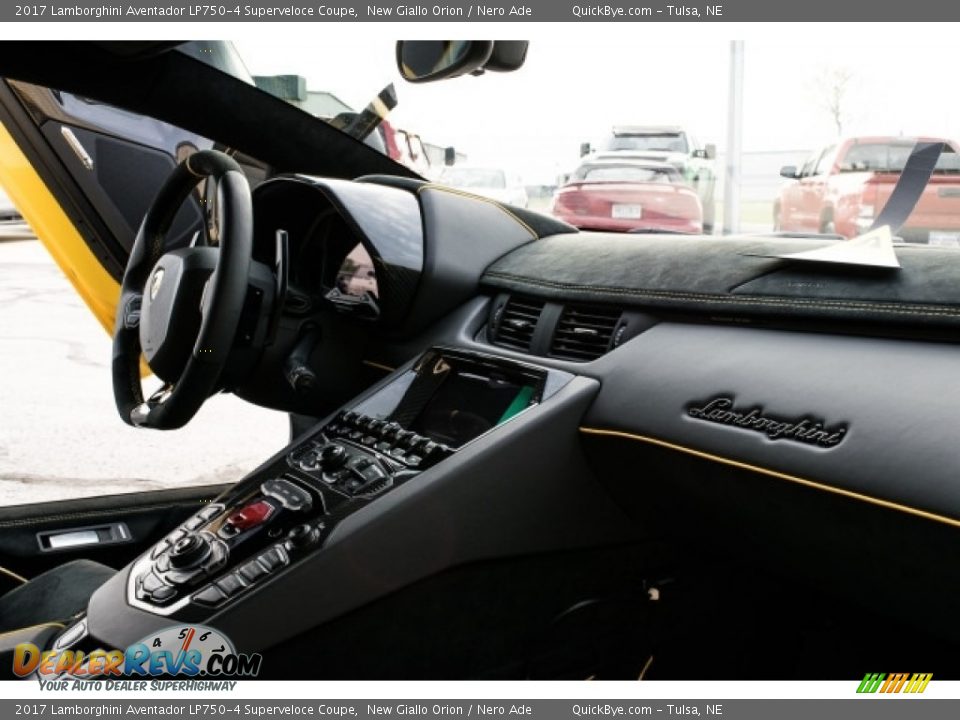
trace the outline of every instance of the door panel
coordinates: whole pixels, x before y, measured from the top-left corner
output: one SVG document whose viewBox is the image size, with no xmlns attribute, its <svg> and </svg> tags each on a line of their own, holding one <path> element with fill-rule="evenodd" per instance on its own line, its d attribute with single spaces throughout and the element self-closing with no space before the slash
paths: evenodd
<svg viewBox="0 0 960 720">
<path fill-rule="evenodd" d="M 115 568 L 122 567 L 205 503 L 213 498 L 230 485 L 210 485 L 180 489 L 155 491 L 0 508 L 0 566 L 28 579 L 48 569 L 68 561 L 82 558 L 97 561 Z M 42 549 L 37 534 L 73 532 L 120 522 L 128 532 L 128 538 L 118 542 L 87 544 L 60 549 Z"/>
<path fill-rule="evenodd" d="M 112 331 L 115 307 L 119 292 L 119 284 L 106 265 L 96 254 L 78 229 L 78 224 L 34 167 L 6 127 L 0 123 L 0 179 L 23 216 L 92 313 L 108 333 Z M 80 222 L 80 227 L 89 228 Z"/>
<path fill-rule="evenodd" d="M 129 251 L 136 232 L 145 213 L 160 187 L 176 165 L 175 157 L 166 150 L 139 144 L 128 139 L 50 120 L 42 126 L 43 133 L 79 186 L 100 213 L 125 251 Z M 203 218 L 195 195 L 182 206 L 166 238 L 170 248 L 188 245 L 192 232 L 198 229 Z"/>
</svg>

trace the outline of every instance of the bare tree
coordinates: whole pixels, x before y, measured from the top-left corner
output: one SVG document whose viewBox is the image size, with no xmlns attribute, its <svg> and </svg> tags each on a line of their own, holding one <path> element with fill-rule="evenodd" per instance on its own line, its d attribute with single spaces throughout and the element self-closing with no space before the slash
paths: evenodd
<svg viewBox="0 0 960 720">
<path fill-rule="evenodd" d="M 841 67 L 828 67 L 821 70 L 815 78 L 812 89 L 817 103 L 821 109 L 825 111 L 834 125 L 838 136 L 843 134 L 844 127 L 851 119 L 851 109 L 853 104 L 850 97 L 855 77 L 853 72 L 849 68 Z"/>
</svg>

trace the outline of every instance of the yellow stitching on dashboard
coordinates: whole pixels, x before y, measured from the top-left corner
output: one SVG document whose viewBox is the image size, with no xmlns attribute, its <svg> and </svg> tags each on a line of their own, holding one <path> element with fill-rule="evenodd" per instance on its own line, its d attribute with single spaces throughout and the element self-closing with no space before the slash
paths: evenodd
<svg viewBox="0 0 960 720">
<path fill-rule="evenodd" d="M 889 314 L 914 316 L 919 315 L 934 317 L 939 316 L 956 317 L 960 316 L 960 310 L 938 305 L 900 305 L 832 300 L 767 298 L 754 296 L 731 296 L 710 294 L 683 293 L 672 291 L 638 290 L 634 289 L 564 283 L 528 278 L 490 270 L 484 277 L 516 281 L 553 289 L 566 290 L 580 290 L 632 297 L 669 300 L 693 300 L 706 304 L 729 304 L 749 306 L 811 307 L 823 309 L 850 309 Z"/>
<path fill-rule="evenodd" d="M 417 188 L 417 194 L 426 189 L 432 189 L 468 198 L 482 201 L 492 205 L 506 214 L 513 220 L 523 227 L 530 234 L 533 239 L 538 239 L 539 235 L 526 223 L 512 212 L 506 207 L 494 200 L 462 191 L 442 185 L 427 183 Z"/>
<path fill-rule="evenodd" d="M 620 438 L 642 442 L 680 452 L 703 459 L 787 481 L 800 485 L 857 500 L 956 527 L 960 527 L 960 519 L 953 518 L 917 508 L 811 480 L 702 451 L 651 437 L 618 430 L 609 430 L 582 426 L 578 429 L 585 434 Z"/>
<path fill-rule="evenodd" d="M 16 573 L 0 565 L 0 574 L 4 574 L 18 581 L 23 584 L 28 582 L 27 578 Z"/>
<path fill-rule="evenodd" d="M 395 367 L 391 367 L 381 363 L 375 361 L 369 360 L 363 360 L 362 363 L 370 367 L 382 370 L 393 373 L 396 369 Z"/>
</svg>

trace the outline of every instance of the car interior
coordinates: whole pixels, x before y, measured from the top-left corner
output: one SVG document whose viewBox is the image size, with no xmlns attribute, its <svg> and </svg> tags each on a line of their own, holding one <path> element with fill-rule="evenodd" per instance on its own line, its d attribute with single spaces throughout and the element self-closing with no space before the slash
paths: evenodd
<svg viewBox="0 0 960 720">
<path fill-rule="evenodd" d="M 956 674 L 955 555 L 960 547 L 958 463 L 960 266 L 950 248 L 896 246 L 899 269 L 802 262 L 782 256 L 822 247 L 813 237 L 640 235 L 579 231 L 557 219 L 429 182 L 365 144 L 168 43 L 6 42 L 0 46 L 0 121 L 114 287 L 112 381 L 119 419 L 146 432 L 183 427 L 211 395 L 222 391 L 290 415 L 290 443 L 233 483 L 0 508 L 0 673 L 8 673 L 17 642 L 55 649 L 124 648 L 179 622 L 215 627 L 241 651 L 263 654 L 261 679 L 845 679 L 878 667 L 920 667 L 944 679 Z M 191 133 L 193 147 L 152 155 L 119 142 L 115 132 L 70 119 L 67 104 L 78 99 L 173 124 Z M 106 214 L 66 161 L 83 164 L 69 137 L 115 161 L 112 185 L 142 195 L 137 212 Z M 499 70 L 492 41 L 454 52 L 454 70 L 412 57 L 414 42 L 397 49 L 409 79 Z M 142 389 L 143 362 L 164 385 L 152 395 Z M 136 184 L 149 173 L 163 181 L 158 194 Z"/>
</svg>

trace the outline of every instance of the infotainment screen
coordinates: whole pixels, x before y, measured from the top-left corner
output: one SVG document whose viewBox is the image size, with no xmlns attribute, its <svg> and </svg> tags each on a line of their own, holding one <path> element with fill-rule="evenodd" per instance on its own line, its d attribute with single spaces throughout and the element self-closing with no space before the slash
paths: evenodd
<svg viewBox="0 0 960 720">
<path fill-rule="evenodd" d="M 449 355 L 436 354 L 423 363 L 402 404 L 406 407 L 409 419 L 404 425 L 409 429 L 443 444 L 457 448 L 539 402 L 542 392 L 543 379 L 536 373 L 492 361 L 486 362 Z"/>
</svg>

